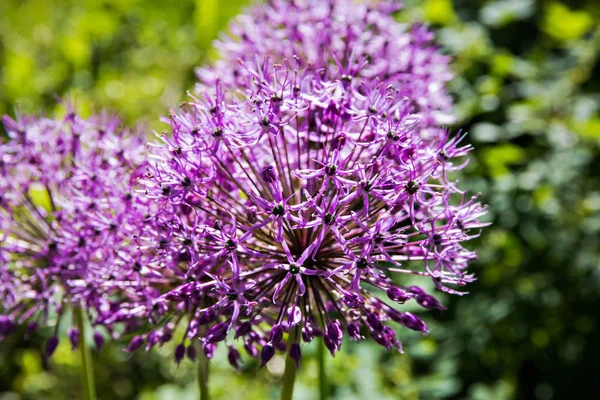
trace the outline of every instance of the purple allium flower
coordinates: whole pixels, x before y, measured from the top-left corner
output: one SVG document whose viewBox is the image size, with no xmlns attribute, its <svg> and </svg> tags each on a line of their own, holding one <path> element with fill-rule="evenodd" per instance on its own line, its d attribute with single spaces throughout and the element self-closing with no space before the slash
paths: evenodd
<svg viewBox="0 0 600 400">
<path fill-rule="evenodd" d="M 16 120 L 5 115 L 3 122 L 9 138 L 0 145 L 0 281 L 0 316 L 13 324 L 46 325 L 49 320 L 61 320 L 67 305 L 82 306 L 94 317 L 111 311 L 111 294 L 139 286 L 140 268 L 144 263 L 136 250 L 144 217 L 137 205 L 133 184 L 145 172 L 144 137 L 138 133 L 123 129 L 118 119 L 105 113 L 87 118 L 78 115 L 68 105 L 66 117 L 55 119 L 20 115 Z M 68 333 L 74 348 L 79 340 L 79 331 L 73 327 Z M 47 354 L 51 354 L 55 346 L 53 341 L 49 343 Z M 0 338 L 6 333 L 7 329 L 0 329 Z"/>
<path fill-rule="evenodd" d="M 418 287 L 400 287 L 402 276 L 429 277 L 441 292 L 462 294 L 455 289 L 475 280 L 465 269 L 476 254 L 461 243 L 478 236 L 485 208 L 456 187 L 446 174 L 464 166 L 470 146 L 460 146 L 463 136 L 451 137 L 445 129 L 430 127 L 427 136 L 419 129 L 419 116 L 412 114 L 413 105 L 398 88 L 398 81 L 344 79 L 346 59 L 334 70 L 293 58 L 276 65 L 268 58 L 255 64 L 240 63 L 234 89 L 220 83 L 170 114 L 171 135 L 160 135 L 162 143 L 154 147 L 153 158 L 144 182 L 148 196 L 159 208 L 143 235 L 157 257 L 141 274 L 162 293 L 151 302 L 139 300 L 126 305 L 106 323 L 126 321 L 132 326 L 147 318 L 155 327 L 143 337 L 149 339 L 174 330 L 178 324 L 186 324 L 186 338 L 191 342 L 198 340 L 212 353 L 220 341 L 230 347 L 233 338 L 242 340 L 247 353 L 265 365 L 277 351 L 288 351 L 296 364 L 301 360 L 300 338 L 307 342 L 320 335 L 333 356 L 341 348 L 344 331 L 355 341 L 368 336 L 387 349 L 403 349 L 390 322 L 425 333 L 428 327 L 417 316 L 397 310 L 398 305 L 413 300 L 425 308 L 442 309 L 441 303 Z M 230 362 L 238 367 L 237 353 L 230 350 Z M 379 290 L 387 294 L 387 298 L 376 297 Z M 367 74 L 358 68 L 354 74 Z"/>
<path fill-rule="evenodd" d="M 440 53 L 437 47 L 431 44 L 434 34 L 422 25 L 406 26 L 395 21 L 393 14 L 403 6 L 397 1 L 311 0 L 270 0 L 252 7 L 232 23 L 229 30 L 232 34 L 215 43 L 221 57 L 213 66 L 198 68 L 199 90 L 205 87 L 214 87 L 217 80 L 232 88 L 237 87 L 243 80 L 243 67 L 235 67 L 238 59 L 248 62 L 254 62 L 257 55 L 271 57 L 276 63 L 297 56 L 312 64 L 316 70 L 322 69 L 331 74 L 338 73 L 342 85 L 348 86 L 355 81 L 371 81 L 378 79 L 393 84 L 401 96 L 407 97 L 420 117 L 420 128 L 453 122 L 450 110 L 452 101 L 445 88 L 445 83 L 453 77 L 448 67 L 449 57 Z"/>
</svg>

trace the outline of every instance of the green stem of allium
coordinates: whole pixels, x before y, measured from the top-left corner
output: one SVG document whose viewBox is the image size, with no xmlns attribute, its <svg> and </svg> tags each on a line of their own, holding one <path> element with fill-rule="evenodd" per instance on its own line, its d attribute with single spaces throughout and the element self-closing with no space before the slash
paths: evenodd
<svg viewBox="0 0 600 400">
<path fill-rule="evenodd" d="M 318 368 L 319 384 L 319 400 L 328 400 L 328 387 L 327 376 L 325 366 L 326 353 L 326 349 L 323 338 L 319 338 L 318 342 L 318 362 L 319 370 Z"/>
<path fill-rule="evenodd" d="M 82 367 L 81 376 L 83 391 L 83 398 L 87 400 L 96 400 L 96 392 L 92 359 L 90 350 L 86 342 L 86 319 L 84 310 L 81 306 L 75 307 L 75 317 L 80 336 L 79 343 L 79 347 Z"/>
<path fill-rule="evenodd" d="M 292 400 L 295 381 L 297 369 L 295 362 L 290 356 L 289 352 L 291 345 L 295 342 L 296 334 L 296 329 L 291 329 L 288 342 L 288 351 L 286 356 L 285 367 L 282 384 L 281 400 Z"/>
<path fill-rule="evenodd" d="M 199 391 L 199 400 L 210 400 L 208 381 L 209 377 L 209 360 L 206 356 L 201 346 L 198 346 L 198 363 L 197 376 Z"/>
</svg>

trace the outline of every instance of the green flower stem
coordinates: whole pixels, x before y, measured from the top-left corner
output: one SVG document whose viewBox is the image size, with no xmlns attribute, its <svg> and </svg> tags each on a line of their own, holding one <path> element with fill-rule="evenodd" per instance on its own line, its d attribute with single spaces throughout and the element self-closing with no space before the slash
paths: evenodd
<svg viewBox="0 0 600 400">
<path fill-rule="evenodd" d="M 288 343 L 289 343 L 287 355 L 286 354 L 285 368 L 283 378 L 281 396 L 281 400 L 292 400 L 295 381 L 297 369 L 295 362 L 290 356 L 289 352 L 291 345 L 295 342 L 296 334 L 296 329 L 291 329 Z"/>
<path fill-rule="evenodd" d="M 209 360 L 206 356 L 201 346 L 198 346 L 198 365 L 197 376 L 199 391 L 199 400 L 210 400 L 208 381 L 209 377 Z"/>
<path fill-rule="evenodd" d="M 83 398 L 87 400 L 96 400 L 96 392 L 92 359 L 90 350 L 86 342 L 86 319 L 84 310 L 81 306 L 75 307 L 75 317 L 80 336 L 79 343 L 79 347 L 82 366 L 81 377 L 83 389 Z"/>
<path fill-rule="evenodd" d="M 328 400 L 328 386 L 326 370 L 325 368 L 326 350 L 323 338 L 319 338 L 318 342 L 318 364 L 319 368 L 318 372 L 319 380 L 319 400 Z"/>
</svg>

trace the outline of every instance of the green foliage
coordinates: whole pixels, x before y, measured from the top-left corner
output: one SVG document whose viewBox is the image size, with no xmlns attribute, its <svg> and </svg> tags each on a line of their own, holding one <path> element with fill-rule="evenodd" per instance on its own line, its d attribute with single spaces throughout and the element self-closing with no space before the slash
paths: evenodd
<svg viewBox="0 0 600 400">
<path fill-rule="evenodd" d="M 81 1 L 7 0 L 0 3 L 0 113 L 13 112 L 15 108 L 23 112 L 34 113 L 44 109 L 51 113 L 55 97 L 72 97 L 84 111 L 108 106 L 117 111 L 130 123 L 142 118 L 154 129 L 162 128 L 156 116 L 166 114 L 169 107 L 175 106 L 186 97 L 186 91 L 191 88 L 195 80 L 193 70 L 208 54 L 212 41 L 225 26 L 229 17 L 238 12 L 244 0 L 228 1 L 225 7 L 212 0 L 165 2 L 154 0 L 87 0 Z"/>
<path fill-rule="evenodd" d="M 410 0 L 398 17 L 402 22 L 428 22 L 439 28 L 437 38 L 446 53 L 453 55 L 456 77 L 451 83 L 458 120 L 453 129 L 466 129 L 476 150 L 461 180 L 474 193 L 481 192 L 495 224 L 479 239 L 480 259 L 473 268 L 479 278 L 465 297 L 439 296 L 450 310 L 425 314 L 432 331 L 428 338 L 402 330 L 406 355 L 386 354 L 373 345 L 345 343 L 343 351 L 328 362 L 332 381 L 331 396 L 340 399 L 415 399 L 419 398 L 522 399 L 596 398 L 594 372 L 600 352 L 597 304 L 600 292 L 600 72 L 600 6 L 597 1 L 471 0 Z M 169 2 L 133 0 L 28 1 L 4 0 L 0 2 L 0 112 L 52 110 L 53 95 L 73 95 L 82 108 L 108 106 L 120 112 L 129 122 L 142 118 L 154 129 L 163 129 L 155 118 L 180 102 L 194 82 L 193 68 L 212 55 L 211 42 L 245 1 L 202 0 Z M 187 360 L 177 369 L 172 360 L 172 346 L 145 354 L 129 355 L 113 344 L 94 354 L 100 399 L 195 399 L 194 367 Z M 34 399 L 77 398 L 79 360 L 63 339 L 50 365 L 44 363 L 39 350 L 50 333 L 44 331 L 27 342 L 15 335 L 0 345 L 0 391 Z M 277 398 L 284 360 L 277 358 L 259 373 L 257 363 L 246 363 L 241 374 L 233 373 L 222 350 L 211 363 L 211 388 L 215 399 Z M 295 392 L 298 399 L 314 399 L 318 390 L 315 346 L 302 347 L 305 357 Z M 43 193 L 35 193 L 38 202 L 45 202 Z"/>
</svg>

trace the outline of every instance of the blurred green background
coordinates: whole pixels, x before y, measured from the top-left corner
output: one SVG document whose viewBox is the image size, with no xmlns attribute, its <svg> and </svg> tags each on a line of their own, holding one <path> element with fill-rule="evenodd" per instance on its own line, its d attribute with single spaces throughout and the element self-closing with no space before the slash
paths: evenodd
<svg viewBox="0 0 600 400">
<path fill-rule="evenodd" d="M 596 399 L 600 351 L 600 127 L 600 1 L 467 0 L 409 0 L 397 19 L 410 23 L 425 21 L 437 29 L 437 39 L 446 53 L 453 55 L 456 76 L 450 87 L 456 101 L 457 128 L 466 129 L 476 149 L 462 179 L 462 185 L 482 194 L 494 222 L 479 241 L 480 259 L 473 267 L 480 280 L 470 286 L 471 295 L 460 298 L 440 297 L 450 310 L 423 314 L 432 331 L 429 336 L 409 335 L 403 339 L 406 355 L 387 353 L 368 343 L 356 345 L 349 343 L 329 363 L 332 399 Z M 193 68 L 214 55 L 210 43 L 245 4 L 244 0 L 159 1 L 155 0 L 0 0 L 0 113 L 53 113 L 55 96 L 72 96 L 81 108 L 92 110 L 105 106 L 119 112 L 127 122 L 145 121 L 151 129 L 163 129 L 156 117 L 183 100 L 194 81 Z M 94 355 L 99 393 L 101 399 L 195 399 L 194 366 L 187 360 L 177 369 L 172 361 L 172 348 L 130 356 L 113 343 Z M 51 331 L 42 331 L 29 341 L 14 335 L 0 344 L 0 400 L 79 398 L 79 360 L 64 339 L 49 366 L 43 363 L 40 350 Z M 212 362 L 211 390 L 216 399 L 252 399 L 277 398 L 284 360 L 278 358 L 258 374 L 256 364 L 247 363 L 240 375 L 229 367 L 221 351 Z M 296 389 L 297 399 L 315 399 L 317 372 L 312 347 L 308 346 Z"/>
</svg>

